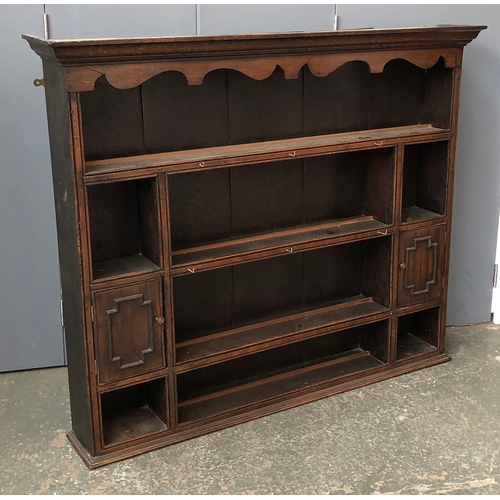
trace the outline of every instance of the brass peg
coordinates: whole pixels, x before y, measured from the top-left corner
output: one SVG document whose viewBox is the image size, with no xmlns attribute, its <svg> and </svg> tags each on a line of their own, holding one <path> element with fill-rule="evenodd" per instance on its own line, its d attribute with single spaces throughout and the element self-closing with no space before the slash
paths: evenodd
<svg viewBox="0 0 500 500">
<path fill-rule="evenodd" d="M 158 324 L 160 325 L 164 324 L 165 320 L 164 317 L 163 317 L 160 316 L 155 318 Z"/>
<path fill-rule="evenodd" d="M 404 263 L 400 263 L 399 267 L 402 269 L 405 269 L 406 268 L 406 264 Z"/>
</svg>

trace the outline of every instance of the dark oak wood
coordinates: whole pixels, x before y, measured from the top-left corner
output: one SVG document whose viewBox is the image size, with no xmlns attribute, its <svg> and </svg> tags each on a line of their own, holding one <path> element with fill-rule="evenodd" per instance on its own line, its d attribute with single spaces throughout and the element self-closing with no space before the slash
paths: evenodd
<svg viewBox="0 0 500 500">
<path fill-rule="evenodd" d="M 402 142 L 419 142 L 451 138 L 450 130 L 436 128 L 429 124 L 419 124 L 419 125 L 359 131 L 291 139 L 199 149 L 178 152 L 153 154 L 86 162 L 86 182 L 92 183 L 115 179 L 122 176 L 129 178 L 160 172 L 172 173 L 193 170 L 206 170 L 241 164 L 245 165 L 285 159 L 314 156 L 341 151 L 345 151 L 395 145 Z"/>
<path fill-rule="evenodd" d="M 478 35 L 483 26 L 428 28 L 117 40 L 46 40 L 23 36 L 43 60 L 53 166 L 73 428 L 68 437 L 86 464 L 92 468 L 324 397 L 449 360 L 444 351 L 452 193 L 463 47 Z"/>
<path fill-rule="evenodd" d="M 163 368 L 165 364 L 164 327 L 165 320 L 162 308 L 162 300 L 161 285 L 159 281 L 151 281 L 143 283 L 94 293 L 95 336 L 97 340 L 97 354 L 99 383 L 104 384 L 132 377 Z"/>
</svg>

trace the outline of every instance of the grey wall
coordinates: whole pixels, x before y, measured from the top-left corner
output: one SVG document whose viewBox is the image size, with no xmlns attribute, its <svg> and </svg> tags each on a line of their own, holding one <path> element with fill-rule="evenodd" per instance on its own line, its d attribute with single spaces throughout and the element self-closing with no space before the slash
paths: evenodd
<svg viewBox="0 0 500 500">
<path fill-rule="evenodd" d="M 500 85 L 500 5 L 346 5 L 340 4 L 337 11 L 339 18 L 339 28 L 425 26 L 440 24 L 482 24 L 490 26 L 465 48 L 463 68 L 456 167 L 448 307 L 448 324 L 457 325 L 489 321 L 491 310 L 492 287 L 500 201 L 500 96 L 498 92 Z"/>
<path fill-rule="evenodd" d="M 43 36 L 42 17 L 42 5 L 0 5 L 0 252 L 0 371 L 62 364 L 64 360 L 62 329 L 59 318 L 59 281 L 54 207 L 43 88 L 34 88 L 33 79 L 42 77 L 41 61 L 21 38 L 21 32 Z"/>
<path fill-rule="evenodd" d="M 0 83 L 0 275 L 0 371 L 64 364 L 62 332 L 59 320 L 59 281 L 54 213 L 43 90 L 35 88 L 31 82 L 42 74 L 40 60 L 20 37 L 21 32 L 42 36 L 42 5 L 0 5 L 0 65 L 2 72 Z M 358 27 L 389 27 L 446 24 L 490 24 L 490 28 L 466 49 L 460 122 L 449 303 L 449 324 L 458 324 L 487 321 L 490 315 L 492 270 L 494 259 L 499 201 L 499 150 L 497 146 L 500 115 L 500 102 L 494 91 L 500 87 L 499 63 L 500 51 L 500 7 L 495 5 L 342 5 L 338 7 L 341 28 Z M 260 32 L 332 29 L 334 5 L 200 5 L 198 9 L 192 5 L 47 5 L 52 38 L 63 38 L 194 35 L 198 26 L 198 34 L 253 33 Z"/>
</svg>

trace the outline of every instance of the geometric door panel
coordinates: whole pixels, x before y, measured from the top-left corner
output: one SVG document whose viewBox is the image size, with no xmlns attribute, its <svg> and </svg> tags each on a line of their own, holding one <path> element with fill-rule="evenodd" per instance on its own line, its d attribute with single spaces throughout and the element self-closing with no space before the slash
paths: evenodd
<svg viewBox="0 0 500 500">
<path fill-rule="evenodd" d="M 161 285 L 159 280 L 117 288 L 101 292 L 94 293 L 95 322 L 99 383 L 102 384 L 124 379 L 157 370 L 165 367 L 164 344 L 164 320 L 162 312 L 162 302 Z"/>
<path fill-rule="evenodd" d="M 400 306 L 438 299 L 442 293 L 444 254 L 444 248 L 445 226 L 438 226 L 427 229 L 400 232 L 400 242 L 398 276 L 398 286 L 397 305 Z"/>
</svg>

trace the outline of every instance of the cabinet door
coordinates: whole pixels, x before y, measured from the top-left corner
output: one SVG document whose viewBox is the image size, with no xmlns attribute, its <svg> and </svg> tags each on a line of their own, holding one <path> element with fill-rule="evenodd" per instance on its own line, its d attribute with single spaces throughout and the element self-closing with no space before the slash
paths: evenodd
<svg viewBox="0 0 500 500">
<path fill-rule="evenodd" d="M 400 233 L 399 267 L 398 280 L 398 290 L 397 305 L 400 306 L 437 299 L 442 293 L 445 229 L 444 225 L 432 228 L 410 231 L 404 231 Z"/>
<path fill-rule="evenodd" d="M 159 280 L 94 293 L 95 333 L 96 337 L 99 383 L 108 383 L 160 369 L 165 366 L 163 325 L 161 284 Z"/>
</svg>

